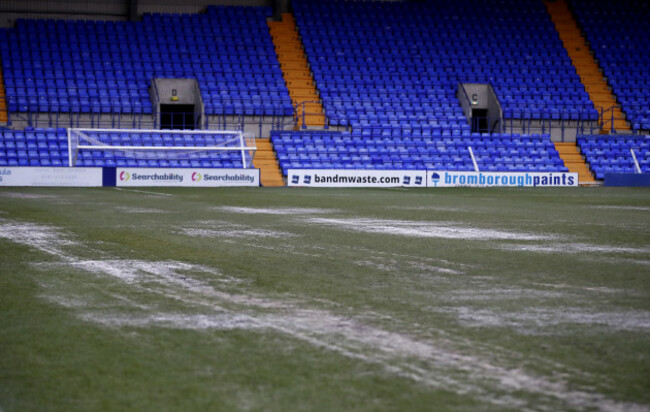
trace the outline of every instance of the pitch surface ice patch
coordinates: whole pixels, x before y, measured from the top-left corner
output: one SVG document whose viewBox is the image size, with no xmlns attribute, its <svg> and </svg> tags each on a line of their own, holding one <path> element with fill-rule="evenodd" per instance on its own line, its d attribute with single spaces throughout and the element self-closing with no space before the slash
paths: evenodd
<svg viewBox="0 0 650 412">
<path fill-rule="evenodd" d="M 277 238 L 277 239 L 297 236 L 287 232 L 282 232 L 259 229 L 233 229 L 229 230 L 225 229 L 221 230 L 215 229 L 205 229 L 183 228 L 178 232 L 191 237 L 214 238 Z"/>
<path fill-rule="evenodd" d="M 456 212 L 465 213 L 474 211 L 478 210 L 476 208 L 468 207 L 457 207 L 435 206 L 392 206 L 388 208 L 394 210 L 417 211 L 425 211 L 448 212 Z"/>
<path fill-rule="evenodd" d="M 371 259 L 355 261 L 354 264 L 370 268 L 375 270 L 393 273 L 401 273 L 403 269 L 427 274 L 434 273 L 448 275 L 461 275 L 465 273 L 451 268 L 431 264 L 419 261 L 407 261 L 401 263 L 395 260 L 391 259 L 371 258 Z"/>
<path fill-rule="evenodd" d="M 11 241 L 15 243 L 26 245 L 45 252 L 49 254 L 61 257 L 67 257 L 63 249 L 70 246 L 78 245 L 79 244 L 65 237 L 56 229 L 51 227 L 22 222 L 16 222 L 0 219 L 0 237 Z"/>
<path fill-rule="evenodd" d="M 473 289 L 461 290 L 452 290 L 447 293 L 446 297 L 456 302 L 468 301 L 473 302 L 498 301 L 540 299 L 563 299 L 568 297 L 568 293 L 556 291 L 547 291 L 531 289 L 513 288 L 492 288 L 485 284 L 485 287 L 481 287 L 480 290 Z"/>
<path fill-rule="evenodd" d="M 134 214 L 163 214 L 168 213 L 170 212 L 164 210 L 151 208 L 139 208 L 123 206 L 118 206 L 116 209 L 121 212 L 125 213 Z"/>
<path fill-rule="evenodd" d="M 328 214 L 338 212 L 338 210 L 334 209 L 308 208 L 262 208 L 240 207 L 223 206 L 216 209 L 218 210 L 230 213 L 243 214 L 254 214 L 277 215 L 307 215 Z"/>
<path fill-rule="evenodd" d="M 200 287 L 202 284 L 193 280 L 188 274 L 192 272 L 199 272 L 211 275 L 221 281 L 233 282 L 237 282 L 239 279 L 224 276 L 218 271 L 210 267 L 176 261 L 150 261 L 117 259 L 95 260 L 86 260 L 73 259 L 67 264 L 82 270 L 94 273 L 102 274 L 118 278 L 127 283 L 140 283 L 144 281 L 153 282 L 164 282 L 173 285 L 182 285 L 186 287 Z"/>
<path fill-rule="evenodd" d="M 94 323 L 98 323 L 108 327 L 117 328 L 129 327 L 136 328 L 149 328 L 153 327 L 160 328 L 186 330 L 249 330 L 260 328 L 260 326 L 254 318 L 246 315 L 239 315 L 230 313 L 205 315 L 197 314 L 171 313 L 161 313 L 138 315 L 116 315 L 106 316 L 91 312 L 87 312 L 80 315 L 81 319 Z"/>
<path fill-rule="evenodd" d="M 639 211 L 650 211 L 650 207 L 634 206 L 628 206 L 606 205 L 591 205 L 593 206 L 588 206 L 589 208 L 598 209 L 622 210 Z"/>
<path fill-rule="evenodd" d="M 594 287 L 575 285 L 566 284 L 558 283 L 535 283 L 534 285 L 546 288 L 561 289 L 561 290 L 578 291 L 582 292 L 583 291 L 599 293 L 612 294 L 623 294 L 623 293 L 628 295 L 638 293 L 637 291 L 628 290 L 624 289 L 618 289 L 606 287 Z"/>
<path fill-rule="evenodd" d="M 346 230 L 368 233 L 397 235 L 406 237 L 481 240 L 517 240 L 524 241 L 553 239 L 553 236 L 527 233 L 520 233 L 455 225 L 451 222 L 439 222 L 369 219 L 365 218 L 347 219 L 325 218 L 311 218 L 306 220 L 309 223 L 342 228 Z"/>
<path fill-rule="evenodd" d="M 569 328 L 576 325 L 588 326 L 592 329 L 602 332 L 602 327 L 611 332 L 622 331 L 646 332 L 650 331 L 650 312 L 643 311 L 598 312 L 582 310 L 578 308 L 557 310 L 549 308 L 545 309 L 536 309 L 523 312 L 510 312 L 502 313 L 489 310 L 464 307 L 459 307 L 451 309 L 436 309 L 436 311 L 455 313 L 462 324 L 469 327 L 500 327 L 513 329 L 523 334 L 537 335 L 558 334 L 558 326 L 565 326 Z"/>
<path fill-rule="evenodd" d="M 293 237 L 298 235 L 287 232 L 270 230 L 246 225 L 232 223 L 227 221 L 210 220 L 197 222 L 198 227 L 188 227 L 178 228 L 178 232 L 191 237 L 214 238 L 232 238 L 236 239 L 257 238 L 274 238 L 279 239 Z"/>
<path fill-rule="evenodd" d="M 621 403 L 594 392 L 591 388 L 577 389 L 558 378 L 537 376 L 521 369 L 513 369 L 499 365 L 489 351 L 474 355 L 460 349 L 458 340 L 440 335 L 434 339 L 423 340 L 370 325 L 371 316 L 367 314 L 363 323 L 359 318 L 338 315 L 328 310 L 308 308 L 305 303 L 291 298 L 285 299 L 262 297 L 241 288 L 246 285 L 229 286 L 228 277 L 213 268 L 173 261 L 155 262 L 116 259 L 84 260 L 73 254 L 78 248 L 67 249 L 71 242 L 56 228 L 29 224 L 0 221 L 0 233 L 3 237 L 61 258 L 59 265 L 70 265 L 103 279 L 112 279 L 125 285 L 130 298 L 116 299 L 112 308 L 94 308 L 91 294 L 79 294 L 78 289 L 69 287 L 64 279 L 46 279 L 51 284 L 58 281 L 62 289 L 54 298 L 69 306 L 83 308 L 78 311 L 79 318 L 111 327 L 164 328 L 203 330 L 222 329 L 265 330 L 274 331 L 350 358 L 376 365 L 391 373 L 431 387 L 451 391 L 507 408 L 526 409 L 529 393 L 536 397 L 535 409 L 546 411 L 569 408 L 581 410 L 600 410 L 643 409 L 640 405 Z M 151 301 L 151 294 L 161 299 L 152 300 L 167 310 L 148 309 L 146 304 L 132 299 Z M 170 305 L 175 302 L 184 308 L 183 312 L 169 311 Z"/>
<path fill-rule="evenodd" d="M 502 244 L 497 247 L 500 249 L 510 251 L 519 251 L 528 252 L 547 253 L 551 254 L 560 253 L 574 254 L 579 253 L 603 253 L 626 254 L 650 254 L 650 248 L 621 247 L 598 245 L 579 243 L 558 243 L 556 244 Z"/>
<path fill-rule="evenodd" d="M 51 199 L 56 197 L 52 195 L 41 194 L 35 193 L 29 193 L 7 192 L 0 192 L 0 196 L 11 198 L 22 199 Z"/>
<path fill-rule="evenodd" d="M 522 392 L 532 393 L 539 397 L 535 409 L 549 411 L 557 409 L 557 402 L 574 409 L 614 411 L 625 409 L 633 410 L 635 405 L 622 404 L 595 393 L 572 389 L 562 380 L 552 380 L 532 375 L 521 369 L 504 368 L 479 356 L 463 354 L 444 347 L 449 343 L 440 338 L 438 344 L 416 340 L 404 335 L 363 324 L 354 319 L 341 317 L 319 309 L 306 309 L 284 304 L 285 309 L 282 315 L 264 314 L 219 313 L 212 315 L 189 315 L 174 313 L 147 314 L 134 317 L 104 316 L 93 313 L 81 315 L 84 319 L 113 327 L 134 327 L 143 328 L 158 327 L 195 330 L 218 329 L 271 330 L 353 359 L 381 366 L 390 373 L 433 387 L 475 397 L 483 401 L 510 408 L 525 408 L 528 401 L 515 397 Z M 494 386 L 506 394 L 497 396 L 493 393 Z"/>
</svg>

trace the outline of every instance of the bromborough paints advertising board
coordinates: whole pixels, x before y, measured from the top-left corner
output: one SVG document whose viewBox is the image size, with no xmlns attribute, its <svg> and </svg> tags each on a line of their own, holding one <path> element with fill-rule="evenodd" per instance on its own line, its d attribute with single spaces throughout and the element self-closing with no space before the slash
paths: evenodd
<svg viewBox="0 0 650 412">
<path fill-rule="evenodd" d="M 578 173 L 532 172 L 467 172 L 445 171 L 380 170 L 332 170 L 310 169 L 289 169 L 288 174 L 288 186 L 324 187 L 562 187 L 578 185 Z"/>
<path fill-rule="evenodd" d="M 578 173 L 530 172 L 465 172 L 443 171 L 428 171 L 428 187 L 555 187 L 578 186 Z"/>
</svg>

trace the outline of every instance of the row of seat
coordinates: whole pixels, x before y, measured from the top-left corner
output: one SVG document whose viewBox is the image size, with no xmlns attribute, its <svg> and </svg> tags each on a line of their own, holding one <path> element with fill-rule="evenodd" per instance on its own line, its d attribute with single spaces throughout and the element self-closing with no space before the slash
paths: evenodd
<svg viewBox="0 0 650 412">
<path fill-rule="evenodd" d="M 380 133 L 374 138 L 369 130 L 359 131 L 355 128 L 354 132 L 298 132 L 276 131 L 271 133 L 271 140 L 277 153 L 281 168 L 285 173 L 292 168 L 397 169 L 427 169 L 474 170 L 473 162 L 470 154 L 471 149 L 481 170 L 502 171 L 567 171 L 548 135 L 521 136 L 517 135 L 505 135 L 485 136 L 474 134 L 468 136 L 446 137 L 441 136 L 422 138 L 385 137 Z"/>
<path fill-rule="evenodd" d="M 132 159 L 125 158 L 121 159 L 80 159 L 76 164 L 77 167 L 138 167 L 161 168 L 242 168 L 241 161 L 198 160 L 175 160 L 153 159 Z M 3 157 L 0 153 L 0 166 L 7 167 L 66 167 L 70 164 L 67 159 L 55 159 L 32 157 Z"/>
<path fill-rule="evenodd" d="M 634 161 L 635 156 L 642 173 L 650 173 L 650 136 L 631 135 L 613 135 L 605 137 L 598 135 L 584 135 L 577 138 L 577 143 L 583 156 L 589 164 L 597 179 L 604 179 L 606 173 L 635 173 L 637 170 Z"/>
<path fill-rule="evenodd" d="M 141 113 L 153 113 L 148 90 L 152 78 L 197 78 L 208 115 L 243 114 L 266 115 L 284 115 L 293 113 L 293 106 L 278 63 L 266 20 L 273 14 L 269 7 L 212 7 L 205 14 L 178 16 L 174 15 L 146 15 L 141 22 L 121 22 L 109 25 L 104 22 L 18 20 L 15 28 L 0 30 L 0 46 L 9 112 Z M 126 89 L 140 91 L 137 95 L 120 91 Z"/>
<path fill-rule="evenodd" d="M 591 0 L 572 0 L 572 8 L 599 63 L 630 124 L 637 130 L 650 130 L 650 95 L 648 87 L 650 83 L 650 67 L 648 59 L 650 55 L 650 43 L 647 39 L 647 22 L 650 16 L 646 1 L 640 0 L 629 0 L 617 3 L 614 8 L 610 3 Z"/>
<path fill-rule="evenodd" d="M 99 150 L 90 148 L 79 149 L 75 166 L 100 167 L 110 166 L 139 167 L 198 167 L 221 168 L 241 168 L 243 163 L 241 150 L 235 150 L 243 144 L 238 137 L 232 134 L 212 133 L 192 133 L 174 134 L 166 132 L 127 132 L 118 130 L 110 133 L 106 131 L 83 131 L 93 141 L 94 145 L 101 144 L 124 147 L 166 147 L 187 148 L 187 150 L 176 150 L 172 151 L 151 149 L 146 151 L 140 150 L 114 149 Z M 24 131 L 4 130 L 0 131 L 0 166 L 69 166 L 68 133 L 66 129 L 30 129 Z M 212 147 L 233 148 L 232 151 L 214 151 Z M 250 154 L 245 151 L 243 155 L 246 162 L 250 162 Z M 202 151 L 201 147 L 209 148 Z"/>
<path fill-rule="evenodd" d="M 522 119 L 597 120 L 598 115 L 581 83 L 542 3 L 534 1 L 500 2 L 489 7 L 479 0 L 464 0 L 453 6 L 430 2 L 389 4 L 359 3 L 336 1 L 318 3 L 296 0 L 293 6 L 305 48 L 327 114 L 333 125 L 355 126 L 382 113 L 375 107 L 362 107 L 354 103 L 362 93 L 379 85 L 392 85 L 402 88 L 400 100 L 430 101 L 435 105 L 435 98 L 425 93 L 426 87 L 447 91 L 452 100 L 459 82 L 476 83 L 492 83 L 500 99 L 506 118 Z M 457 102 L 442 113 L 436 113 L 436 121 L 461 118 L 463 114 Z M 488 21 L 493 18 L 501 22 L 497 25 L 478 25 L 476 32 L 467 30 L 476 20 Z M 390 94 L 381 94 L 372 99 L 379 102 L 400 105 Z M 347 20 L 367 22 L 363 24 L 344 24 Z M 408 116 L 400 121 L 405 125 L 414 120 Z M 413 114 L 422 113 L 414 107 Z M 526 20 L 526 31 L 521 25 Z"/>
</svg>

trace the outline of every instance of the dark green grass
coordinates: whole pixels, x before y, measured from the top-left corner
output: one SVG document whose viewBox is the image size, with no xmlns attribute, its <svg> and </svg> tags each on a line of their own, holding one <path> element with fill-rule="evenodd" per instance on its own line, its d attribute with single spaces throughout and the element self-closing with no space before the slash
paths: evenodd
<svg viewBox="0 0 650 412">
<path fill-rule="evenodd" d="M 642 189 L 478 189 L 416 190 L 226 189 L 146 189 L 142 192 L 110 189 L 30 189 L 0 188 L 0 231 L 14 224 L 47 227 L 73 243 L 59 246 L 56 253 L 28 245 L 9 234 L 0 235 L 0 410 L 422 410 L 595 410 L 650 409 L 650 191 Z M 172 284 L 149 279 L 131 282 L 78 266 L 85 261 L 179 262 L 202 266 L 174 275 Z M 455 228 L 539 236 L 533 239 L 417 237 L 418 225 L 434 224 Z M 195 319 L 222 320 L 239 315 L 270 324 L 260 327 L 201 326 Z M 446 359 L 416 353 L 399 346 L 388 348 L 388 335 L 442 351 Z M 179 317 L 184 323 L 102 323 L 97 319 L 144 320 L 161 315 Z M 358 230 L 368 223 L 357 219 L 369 219 L 395 229 L 399 233 L 379 233 Z M 313 219 L 357 220 L 357 226 L 325 223 Z M 182 286 L 187 278 L 219 293 Z M 400 232 L 405 222 L 417 222 L 414 236 Z M 326 209 L 285 214 L 267 213 L 296 208 Z M 312 313 L 314 327 L 299 322 Z M 254 303 L 255 299 L 276 304 L 268 307 Z M 524 375 L 516 385 L 507 379 Z M 246 214 L 232 209 L 236 207 L 250 208 Z M 320 324 L 324 317 L 337 325 Z"/>
</svg>

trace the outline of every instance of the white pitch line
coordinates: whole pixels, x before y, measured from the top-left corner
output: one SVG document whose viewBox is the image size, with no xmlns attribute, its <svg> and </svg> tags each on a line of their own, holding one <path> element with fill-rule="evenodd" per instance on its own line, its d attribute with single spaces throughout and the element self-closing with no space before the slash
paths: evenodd
<svg viewBox="0 0 650 412">
<path fill-rule="evenodd" d="M 146 191 L 140 190 L 131 189 L 117 188 L 116 186 L 115 190 L 122 191 L 132 192 L 148 194 L 164 196 L 173 196 L 172 194 L 155 192 Z"/>
</svg>

